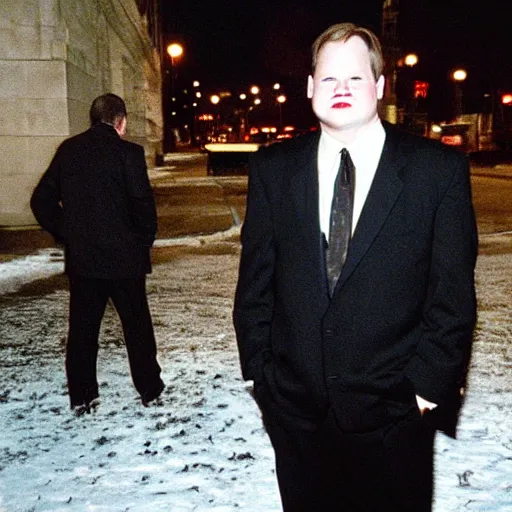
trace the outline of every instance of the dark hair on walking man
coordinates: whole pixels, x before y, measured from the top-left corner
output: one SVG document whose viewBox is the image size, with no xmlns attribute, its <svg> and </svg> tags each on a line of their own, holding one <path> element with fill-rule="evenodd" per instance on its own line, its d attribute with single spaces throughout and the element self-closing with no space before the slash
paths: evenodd
<svg viewBox="0 0 512 512">
<path fill-rule="evenodd" d="M 123 118 L 127 116 L 126 108 L 124 100 L 115 94 L 107 93 L 96 98 L 92 103 L 90 110 L 90 120 L 92 125 L 102 122 L 113 126 Z"/>
</svg>

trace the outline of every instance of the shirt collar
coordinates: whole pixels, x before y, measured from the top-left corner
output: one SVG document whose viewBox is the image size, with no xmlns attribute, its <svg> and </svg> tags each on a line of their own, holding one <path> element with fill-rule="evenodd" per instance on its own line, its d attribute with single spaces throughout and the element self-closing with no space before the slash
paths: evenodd
<svg viewBox="0 0 512 512">
<path fill-rule="evenodd" d="M 357 161 L 364 160 L 368 157 L 369 148 L 373 148 L 380 155 L 385 139 L 385 131 L 381 121 L 377 120 L 366 128 L 363 133 L 358 136 L 352 143 L 348 145 L 342 143 L 324 131 L 322 129 L 320 140 L 320 150 L 326 154 L 337 155 L 344 147 L 348 150 L 357 168 Z"/>
</svg>

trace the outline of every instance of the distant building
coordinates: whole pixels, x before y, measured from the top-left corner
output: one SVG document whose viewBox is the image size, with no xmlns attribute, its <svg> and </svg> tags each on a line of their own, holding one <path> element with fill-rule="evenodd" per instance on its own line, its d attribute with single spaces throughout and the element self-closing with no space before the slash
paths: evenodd
<svg viewBox="0 0 512 512">
<path fill-rule="evenodd" d="M 41 174 L 47 167 L 56 149 L 63 139 L 87 129 L 89 123 L 88 112 L 92 99 L 106 92 L 116 93 L 125 99 L 129 118 L 127 138 L 144 145 L 147 157 L 151 162 L 161 150 L 162 132 L 160 50 L 160 39 L 158 13 L 158 0 L 1 0 L 0 5 L 0 153 L 0 226 L 26 225 L 35 223 L 29 208 L 30 195 Z"/>
</svg>

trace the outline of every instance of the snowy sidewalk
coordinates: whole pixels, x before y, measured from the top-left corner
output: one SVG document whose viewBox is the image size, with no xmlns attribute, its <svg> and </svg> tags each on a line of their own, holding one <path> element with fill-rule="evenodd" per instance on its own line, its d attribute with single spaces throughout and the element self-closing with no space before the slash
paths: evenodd
<svg viewBox="0 0 512 512">
<path fill-rule="evenodd" d="M 148 280 L 148 292 L 159 348 L 159 358 L 167 386 L 162 407 L 142 408 L 131 383 L 120 328 L 115 313 L 109 308 L 103 322 L 99 360 L 101 404 L 96 413 L 76 419 L 69 413 L 63 363 L 64 342 L 67 328 L 67 281 L 59 275 L 59 254 L 53 250 L 39 255 L 39 260 L 14 260 L 0 275 L 0 512 L 80 511 L 117 512 L 174 512 L 197 511 L 228 512 L 278 512 L 280 508 L 273 467 L 273 454 L 256 409 L 241 380 L 231 319 L 232 300 L 239 258 L 236 232 L 222 235 L 163 242 L 154 251 L 167 251 L 173 244 L 185 247 L 181 256 L 157 265 Z M 436 512 L 512 510 L 512 449 L 510 404 L 512 400 L 512 329 L 510 318 L 512 261 L 511 254 L 481 255 L 477 270 L 479 317 L 467 396 L 457 442 L 438 434 L 436 445 Z"/>
</svg>

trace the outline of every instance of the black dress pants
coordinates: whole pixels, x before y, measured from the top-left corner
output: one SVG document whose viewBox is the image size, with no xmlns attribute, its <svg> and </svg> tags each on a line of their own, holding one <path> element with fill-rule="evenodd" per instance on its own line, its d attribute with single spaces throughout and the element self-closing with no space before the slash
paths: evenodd
<svg viewBox="0 0 512 512">
<path fill-rule="evenodd" d="M 69 326 L 66 355 L 66 370 L 71 406 L 86 404 L 99 396 L 96 370 L 97 362 L 99 332 L 107 302 L 110 298 L 121 320 L 133 383 L 144 401 L 148 401 L 158 396 L 164 387 L 160 376 L 161 370 L 156 357 L 156 343 L 145 288 L 145 276 L 131 279 L 93 279 L 69 275 L 70 289 Z"/>
<path fill-rule="evenodd" d="M 317 429 L 311 430 L 291 427 L 289 422 L 281 422 L 272 414 L 263 414 L 264 423 L 275 451 L 277 476 L 284 512 L 430 512 L 432 504 L 433 478 L 433 446 L 435 431 L 420 417 L 419 410 L 417 417 L 404 419 L 371 432 L 359 433 L 347 433 L 339 430 L 332 411 Z"/>
</svg>

